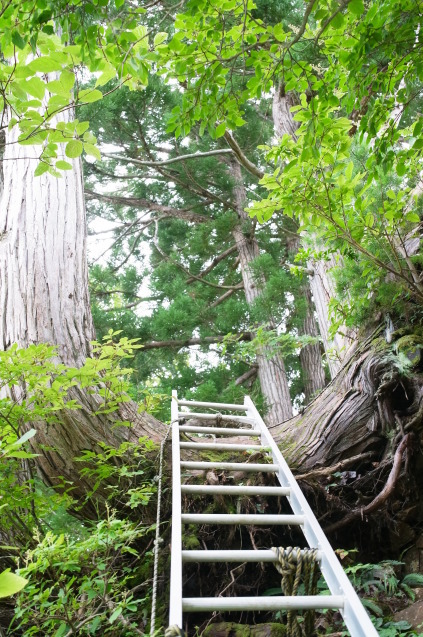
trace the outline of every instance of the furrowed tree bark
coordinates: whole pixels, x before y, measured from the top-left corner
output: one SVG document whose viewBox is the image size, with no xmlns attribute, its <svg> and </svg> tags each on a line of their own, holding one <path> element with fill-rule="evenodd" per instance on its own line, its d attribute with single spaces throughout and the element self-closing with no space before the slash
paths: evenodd
<svg viewBox="0 0 423 637">
<path fill-rule="evenodd" d="M 310 403 L 311 398 L 325 386 L 325 377 L 319 343 L 306 345 L 300 352 L 300 361 L 303 372 L 305 400 L 306 404 Z M 288 134 L 295 138 L 296 134 L 297 124 L 292 118 L 290 110 L 297 102 L 292 92 L 287 94 L 280 87 L 276 87 L 272 107 L 272 112 L 275 132 L 278 137 Z M 300 330 L 300 335 L 309 335 L 315 337 L 319 334 L 314 314 L 313 301 L 309 283 L 305 277 L 301 290 L 306 306 L 306 314 Z M 289 238 L 287 242 L 288 248 L 296 253 L 300 246 L 300 236 L 296 238 Z"/>
<path fill-rule="evenodd" d="M 234 160 L 229 166 L 230 174 L 234 182 L 234 199 L 239 221 L 232 232 L 238 251 L 247 304 L 252 306 L 262 293 L 265 282 L 254 277 L 252 266 L 253 262 L 259 257 L 259 247 L 256 239 L 251 221 L 245 211 L 247 200 L 240 167 Z M 266 416 L 266 420 L 269 425 L 273 426 L 292 417 L 292 408 L 287 378 L 283 359 L 278 355 L 269 356 L 269 353 L 264 346 L 257 355 L 258 375 L 262 392 L 266 400 L 268 410 Z"/>
<path fill-rule="evenodd" d="M 339 332 L 331 339 L 329 335 L 330 322 L 329 317 L 329 301 L 334 296 L 335 290 L 334 283 L 330 274 L 330 269 L 338 265 L 333 257 L 328 261 L 314 261 L 308 264 L 314 273 L 309 280 L 309 285 L 305 284 L 304 288 L 309 287 L 310 291 L 305 292 L 308 298 L 312 295 L 316 309 L 319 328 L 327 358 L 328 364 L 332 379 L 337 374 L 353 343 L 353 336 L 348 334 L 346 329 Z M 286 92 L 282 84 L 275 88 L 272 110 L 275 132 L 278 137 L 282 138 L 284 134 L 289 134 L 295 141 L 298 123 L 294 120 L 290 109 L 298 103 L 293 92 Z M 304 370 L 306 378 L 313 378 L 313 374 L 318 370 L 317 362 L 315 358 L 306 357 L 309 359 L 304 361 Z M 312 381 L 317 387 L 321 381 L 321 378 L 317 378 Z M 313 331 L 318 330 L 315 325 Z M 310 360 L 310 368 L 307 367 Z M 311 323 L 307 321 L 309 327 Z M 298 247 L 300 242 L 299 236 Z"/>
<path fill-rule="evenodd" d="M 89 301 L 86 249 L 86 229 L 81 160 L 72 160 L 72 171 L 66 171 L 60 179 L 45 173 L 39 177 L 33 177 L 37 162 L 37 147 L 21 146 L 16 143 L 17 135 L 16 129 L 6 133 L 6 143 L 3 161 L 3 186 L 0 203 L 0 305 L 2 317 L 0 324 L 0 346 L 5 351 L 15 342 L 22 348 L 40 342 L 58 346 L 58 361 L 79 368 L 91 353 L 90 343 L 95 337 Z M 32 439 L 34 450 L 39 454 L 36 460 L 38 469 L 47 484 L 57 485 L 60 476 L 74 483 L 73 496 L 78 497 L 84 495 L 90 486 L 88 478 L 81 478 L 74 458 L 87 449 L 96 450 L 101 442 L 117 447 L 124 440 L 137 441 L 143 434 L 158 441 L 163 433 L 165 427 L 150 415 L 137 413 L 137 406 L 132 402 L 123 403 L 117 414 L 100 416 L 93 414 L 101 406 L 101 398 L 73 387 L 68 397 L 78 401 L 83 408 L 76 411 L 65 410 L 58 424 L 37 423 L 37 436 Z M 111 428 L 116 420 L 127 420 L 134 424 L 130 427 Z"/>
<path fill-rule="evenodd" d="M 302 348 L 299 355 L 303 378 L 304 386 L 305 402 L 306 406 L 314 396 L 324 388 L 326 382 L 319 342 L 311 343 Z M 319 335 L 318 329 L 314 313 L 314 308 L 312 296 L 308 280 L 304 277 L 300 290 L 301 300 L 304 305 L 305 316 L 299 328 L 299 334 L 311 336 L 318 339 Z M 289 251 L 295 254 L 298 252 L 300 245 L 300 237 L 289 235 L 286 242 Z"/>
</svg>

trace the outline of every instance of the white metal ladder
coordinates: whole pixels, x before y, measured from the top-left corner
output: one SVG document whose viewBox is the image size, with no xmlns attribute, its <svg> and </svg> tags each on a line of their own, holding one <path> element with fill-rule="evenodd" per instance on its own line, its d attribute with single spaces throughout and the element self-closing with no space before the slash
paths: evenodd
<svg viewBox="0 0 423 637">
<path fill-rule="evenodd" d="M 335 609 L 340 612 L 352 637 L 377 637 L 378 634 L 336 556 L 279 449 L 250 398 L 246 397 L 243 405 L 179 400 L 176 392 L 172 392 L 172 509 L 171 568 L 169 624 L 183 628 L 183 612 L 216 611 L 271 611 L 301 609 Z M 205 524 L 287 525 L 298 525 L 302 530 L 308 546 L 317 549 L 320 569 L 330 591 L 330 595 L 301 596 L 184 598 L 182 592 L 182 567 L 184 562 L 276 562 L 277 558 L 273 550 L 182 550 L 182 524 Z M 182 513 L 181 493 L 201 494 L 286 496 L 294 514 L 289 515 L 247 514 L 200 514 Z M 276 473 L 281 487 L 266 486 L 181 485 L 181 468 L 188 470 L 220 469 L 229 471 L 268 472 Z M 187 461 L 180 462 L 180 449 L 186 449 L 234 451 L 255 450 L 267 451 L 272 457 L 272 464 Z M 248 445 L 207 442 L 180 442 L 180 432 L 211 434 L 219 435 L 260 436 L 261 444 Z M 180 425 L 180 421 L 192 419 L 226 421 L 241 423 L 239 428 Z M 245 415 L 226 415 L 180 411 L 182 406 L 240 412 Z"/>
</svg>

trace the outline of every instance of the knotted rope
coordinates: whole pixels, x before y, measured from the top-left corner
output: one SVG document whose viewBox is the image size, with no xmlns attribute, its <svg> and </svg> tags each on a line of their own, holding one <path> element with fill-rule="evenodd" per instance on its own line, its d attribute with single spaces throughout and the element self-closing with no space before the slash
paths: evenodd
<svg viewBox="0 0 423 637">
<path fill-rule="evenodd" d="M 185 637 L 184 631 L 176 625 L 173 625 L 168 627 L 165 631 L 165 637 Z"/>
<path fill-rule="evenodd" d="M 285 596 L 296 596 L 302 579 L 303 582 L 305 595 L 317 595 L 317 582 L 319 574 L 317 566 L 317 549 L 301 549 L 297 547 L 271 547 L 276 554 L 278 561 L 275 565 L 278 572 L 282 575 L 281 586 L 283 592 Z M 287 637 L 311 637 L 314 630 L 314 618 L 315 614 L 314 610 L 306 610 L 304 614 L 304 620 L 301 625 L 298 619 L 298 612 L 295 610 L 289 610 L 287 614 Z"/>
</svg>

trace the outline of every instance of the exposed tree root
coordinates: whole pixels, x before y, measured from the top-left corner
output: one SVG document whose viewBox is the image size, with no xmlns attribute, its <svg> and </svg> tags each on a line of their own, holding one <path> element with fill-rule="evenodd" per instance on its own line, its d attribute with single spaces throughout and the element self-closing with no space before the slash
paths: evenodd
<svg viewBox="0 0 423 637">
<path fill-rule="evenodd" d="M 325 533 L 330 533 L 343 527 L 347 524 L 358 518 L 362 517 L 379 509 L 392 493 L 396 485 L 400 473 L 403 454 L 409 446 L 411 441 L 411 434 L 407 434 L 402 440 L 395 453 L 392 468 L 384 488 L 368 505 L 354 509 L 342 519 L 325 528 Z"/>
</svg>

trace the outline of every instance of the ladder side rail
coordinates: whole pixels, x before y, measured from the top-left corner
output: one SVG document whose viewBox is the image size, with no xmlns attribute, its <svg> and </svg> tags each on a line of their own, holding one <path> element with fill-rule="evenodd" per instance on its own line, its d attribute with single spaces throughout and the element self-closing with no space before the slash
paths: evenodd
<svg viewBox="0 0 423 637">
<path fill-rule="evenodd" d="M 172 518 L 171 551 L 170 594 L 169 621 L 169 626 L 176 625 L 182 630 L 182 592 L 182 515 L 181 492 L 180 448 L 177 392 L 173 390 L 172 395 L 171 410 L 172 432 Z"/>
<path fill-rule="evenodd" d="M 310 547 L 319 549 L 323 553 L 320 568 L 332 595 L 337 595 L 341 594 L 345 596 L 344 608 L 341 612 L 345 623 L 352 637 L 378 637 L 378 634 L 351 583 L 344 571 L 334 551 L 309 505 L 296 480 L 250 397 L 246 396 L 244 400 L 247 407 L 247 415 L 255 420 L 255 424 L 259 427 L 262 433 L 261 439 L 264 446 L 270 447 L 274 463 L 279 465 L 278 478 L 282 486 L 290 488 L 289 502 L 295 515 L 305 515 L 305 521 L 302 527 L 306 539 Z"/>
</svg>

